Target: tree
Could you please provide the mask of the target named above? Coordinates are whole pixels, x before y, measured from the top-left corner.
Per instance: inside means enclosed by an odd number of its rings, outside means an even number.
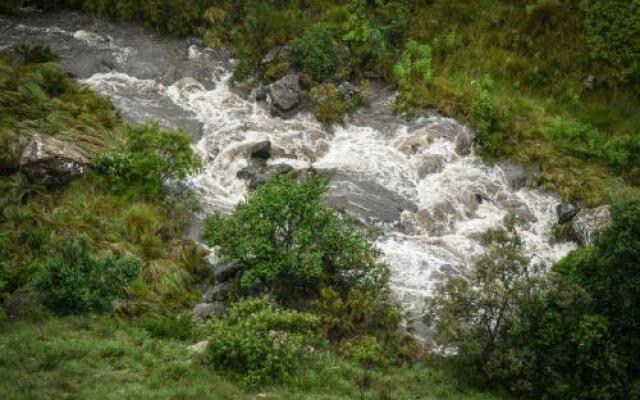
[[[321,197],[327,186],[327,179],[313,174],[297,183],[291,176],[279,176],[252,192],[246,202],[238,205],[232,215],[224,217],[215,213],[206,220],[204,236],[210,246],[216,246],[223,260],[234,263],[241,268],[241,289],[246,294],[269,293],[282,303],[296,304],[317,298],[321,287],[333,287],[344,299],[350,288],[356,287],[367,292],[387,292],[388,268],[377,261],[378,252],[370,239],[355,229],[350,220],[336,214],[321,203]]]
[[[465,368],[472,367],[486,380],[490,380],[495,373],[496,366],[504,362],[504,338],[518,321],[520,305],[535,292],[538,282],[529,258],[524,255],[523,243],[516,230],[515,221],[509,220],[503,228],[489,230],[482,236],[482,241],[487,247],[487,252],[477,260],[473,274],[469,277],[460,276],[451,278],[437,287],[432,298],[428,300],[426,320],[434,326],[436,342],[451,353],[455,353],[454,359]]]

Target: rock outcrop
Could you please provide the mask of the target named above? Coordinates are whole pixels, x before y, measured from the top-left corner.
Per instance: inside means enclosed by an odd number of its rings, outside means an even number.
[[[198,304],[194,307],[193,314],[192,318],[195,323],[202,323],[211,318],[215,316],[220,316],[226,314],[226,307],[223,303],[219,302],[214,302],[212,303],[202,303]]]
[[[35,135],[23,151],[20,161],[20,167],[31,182],[42,184],[50,186],[68,182],[71,178],[82,175],[89,162],[88,158],[82,150],[72,143],[63,141],[53,137],[41,135]]]
[[[611,222],[611,216],[609,206],[606,205],[591,209],[583,209],[577,212],[571,222],[571,227],[575,236],[579,243],[585,246],[591,245],[594,237],[597,232]]]
[[[299,83],[300,79],[299,74],[289,74],[269,85],[268,100],[271,112],[276,115],[285,116],[293,111],[299,105],[301,88]]]

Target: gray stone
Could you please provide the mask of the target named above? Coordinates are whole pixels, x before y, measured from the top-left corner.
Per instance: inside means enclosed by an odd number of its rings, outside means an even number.
[[[526,187],[535,186],[539,179],[540,175],[539,171],[531,168],[509,163],[502,163],[500,166],[508,184],[512,189],[517,190]]]
[[[579,211],[579,209],[574,203],[568,202],[561,202],[556,208],[556,212],[558,219],[558,223],[565,224],[571,222],[576,215]]]
[[[465,156],[470,154],[473,147],[475,137],[472,130],[465,126],[461,129],[456,137],[455,144],[455,149],[458,154],[462,156]]]
[[[423,158],[420,162],[418,166],[418,175],[420,179],[424,178],[427,175],[439,172],[443,170],[445,165],[445,160],[443,156],[439,155],[428,155]]]
[[[583,87],[588,90],[593,90],[595,87],[595,77],[593,74],[589,74],[584,80],[583,83]]]
[[[265,56],[261,61],[261,64],[265,66],[279,59],[286,61],[290,61],[291,57],[291,47],[284,45],[286,46],[277,46],[271,49]]]
[[[611,219],[610,208],[606,205],[591,209],[582,209],[577,213],[571,222],[571,227],[580,244],[586,246],[591,245],[595,234],[603,227],[610,223]]]
[[[197,80],[191,77],[185,77],[176,82],[176,86],[182,95],[206,90],[205,87]]]
[[[46,185],[53,185],[65,183],[74,177],[82,175],[89,161],[84,152],[73,143],[63,141],[53,137],[41,135],[35,135],[23,151],[20,161],[20,167],[30,181]]]
[[[354,97],[359,95],[360,91],[358,87],[347,81],[344,81],[338,86],[337,91],[338,89],[338,94],[345,100],[350,100]]]
[[[288,173],[292,171],[294,168],[287,164],[274,164],[276,165],[253,166],[249,166],[241,169],[236,175],[238,179],[248,180],[249,184],[249,188],[252,189],[264,184],[272,177],[276,175],[280,175]]]
[[[232,263],[220,263],[215,265],[211,266],[211,271],[214,278],[217,282],[224,282],[234,277],[239,273],[240,269],[239,267]]]
[[[300,103],[300,93],[299,74],[289,74],[269,85],[269,92],[270,108],[273,113],[283,115],[288,111],[292,110]]]
[[[331,176],[331,183],[328,191],[324,196],[324,201],[328,206],[345,211],[352,216],[366,222],[401,223],[401,213],[406,210],[412,212],[417,211],[417,205],[396,193],[370,180],[366,177],[355,173],[339,172],[331,174],[331,171],[323,171]]]
[[[196,305],[193,310],[193,314],[192,318],[195,323],[201,323],[213,317],[218,316],[224,315],[226,311],[226,308],[224,304],[220,302],[214,302],[212,303],[201,303]]]
[[[220,283],[216,285],[208,287],[207,289],[203,294],[201,298],[202,303],[211,303],[215,301],[219,301],[224,300],[224,298],[230,289],[230,285],[227,283]]]
[[[250,157],[256,159],[268,160],[271,156],[271,142],[267,140],[254,143],[249,150],[250,150]]]
[[[203,354],[208,348],[210,344],[210,340],[204,340],[189,346],[188,345],[187,350],[190,352],[194,354]]]

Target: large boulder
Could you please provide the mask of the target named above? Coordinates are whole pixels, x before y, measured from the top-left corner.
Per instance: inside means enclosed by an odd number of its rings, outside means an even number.
[[[401,215],[404,211],[415,212],[419,209],[416,204],[411,201],[375,182],[362,174],[347,172],[337,172],[326,170],[320,172],[331,176],[331,182],[328,190],[323,199],[326,205],[336,209],[345,211],[350,215],[365,223],[380,223],[397,224],[401,223]]]
[[[586,246],[591,245],[595,234],[603,227],[610,223],[611,219],[610,207],[606,205],[591,209],[583,209],[577,212],[571,223],[572,230],[580,244]]]
[[[31,182],[47,185],[53,185],[65,183],[74,177],[82,175],[89,162],[88,158],[82,150],[72,143],[63,141],[53,137],[41,135],[35,135],[23,151],[20,161],[20,167]]]
[[[268,96],[271,112],[283,116],[292,111],[300,104],[300,94],[301,90],[299,82],[300,78],[298,74],[289,74],[270,85]]]
[[[241,169],[236,175],[238,179],[242,179],[248,181],[248,188],[253,189],[266,183],[273,176],[286,174],[293,171],[293,167],[287,164],[277,164],[273,165],[266,165],[262,166],[258,165],[249,166]]]

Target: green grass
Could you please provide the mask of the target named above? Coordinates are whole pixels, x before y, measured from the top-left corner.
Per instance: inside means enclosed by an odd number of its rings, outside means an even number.
[[[86,316],[49,319],[38,322],[19,322],[6,324],[0,334],[0,398],[8,400],[19,399],[217,399],[253,399],[257,398],[278,399],[349,399],[360,398],[354,372],[344,360],[328,352],[321,352],[308,370],[288,383],[255,391],[248,390],[201,364],[197,357],[190,354],[186,348],[191,342],[154,339],[130,321],[115,318]],[[499,400],[497,396],[462,389],[452,377],[437,369],[421,364],[411,367],[391,368],[382,381],[366,393],[366,399],[378,399],[381,393],[389,393],[393,399],[456,400]]]

